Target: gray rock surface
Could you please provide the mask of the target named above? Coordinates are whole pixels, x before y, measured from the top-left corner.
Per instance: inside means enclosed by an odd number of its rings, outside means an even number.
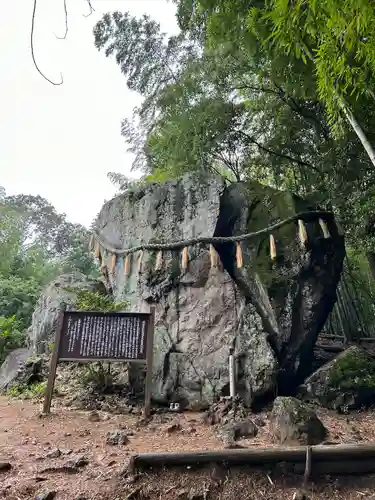
[[[318,402],[322,405],[342,412],[355,409],[372,404],[375,400],[375,360],[363,348],[354,345],[344,351],[320,368],[306,379],[304,383],[299,389],[299,396],[306,400]]]
[[[245,267],[238,270],[235,265],[235,248],[233,244],[217,246],[222,261],[218,268],[211,268],[208,246],[189,247],[189,268],[187,272],[181,270],[181,252],[163,252],[163,269],[155,271],[156,252],[144,252],[141,273],[137,254],[132,255],[130,276],[124,276],[124,261],[118,257],[115,272],[109,277],[116,298],[130,300],[132,310],[148,312],[150,304],[156,305],[156,315],[153,378],[153,398],[161,402],[180,401],[183,408],[207,408],[217,396],[228,394],[228,357],[230,347],[235,344],[238,358],[239,390],[248,402],[274,389],[280,371],[290,377],[295,377],[301,366],[307,366],[317,336],[335,301],[335,291],[341,270],[344,246],[333,222],[328,223],[333,238],[325,240],[316,220],[307,225],[310,245],[302,250],[296,240],[296,224],[292,223],[275,233],[279,254],[274,265],[269,259],[268,237],[242,244]],[[227,188],[216,177],[198,181],[193,175],[182,179],[143,186],[118,196],[104,205],[97,221],[97,227],[104,241],[114,248],[130,248],[143,242],[180,240],[198,236],[229,235],[258,230],[302,210],[312,210],[298,198],[266,188],[255,194],[253,186],[236,183]],[[104,253],[102,263],[110,269],[111,255]]]
[[[343,237],[339,235],[334,221],[327,216],[324,217],[330,233],[330,238],[325,239],[317,216],[311,216],[305,223],[308,239],[306,245],[301,245],[298,236],[298,221],[291,222],[272,232],[276,245],[276,259],[271,261],[269,234],[246,240],[241,243],[243,253],[244,267],[238,268],[235,264],[236,247],[232,243],[217,245],[222,262],[237,284],[241,293],[253,306],[261,318],[261,323],[278,362],[280,371],[278,383],[279,389],[283,392],[290,387],[291,381],[301,381],[310,373],[313,359],[312,350],[317,338],[336,300],[336,290],[341,274],[345,251]],[[285,191],[279,191],[252,181],[245,183],[233,183],[226,189],[221,198],[220,214],[214,235],[237,235],[258,231],[302,212],[309,212],[316,209],[305,201]],[[264,342],[261,336],[256,342]]]
[[[43,292],[38,302],[32,318],[32,323],[31,327],[28,331],[30,348],[34,354],[46,353],[50,351],[50,347],[53,343],[54,339],[55,330],[62,303],[73,305],[76,294],[75,290],[81,289],[106,291],[102,283],[92,280],[88,280],[82,273],[74,273],[60,276],[48,285]]]
[[[279,397],[275,399],[270,418],[270,429],[276,442],[280,444],[297,445],[317,445],[325,439],[327,432],[323,424],[313,410],[297,399],[292,397]]]
[[[25,364],[32,354],[31,350],[26,348],[21,348],[15,350],[8,354],[8,355],[1,366],[0,371],[0,391],[5,391],[11,388],[22,372],[23,372]]]

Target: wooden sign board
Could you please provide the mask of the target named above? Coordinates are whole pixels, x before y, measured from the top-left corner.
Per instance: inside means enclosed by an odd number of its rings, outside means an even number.
[[[149,417],[151,400],[152,362],[155,308],[151,308],[150,313],[110,313],[79,311],[66,311],[64,307],[60,314],[59,321],[56,330],[54,348],[51,360],[48,380],[45,397],[43,412],[49,414],[57,367],[60,361],[92,362],[97,361],[107,361],[112,362],[117,361],[133,363],[142,363],[146,365],[145,410],[145,416]]]

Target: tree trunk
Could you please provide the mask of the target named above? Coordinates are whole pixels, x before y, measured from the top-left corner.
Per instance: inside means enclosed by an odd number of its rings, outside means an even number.
[[[375,281],[375,252],[367,252],[367,257],[371,273],[372,276]]]
[[[342,109],[345,116],[360,140],[369,157],[375,167],[375,151],[366,136],[360,125],[352,113],[348,108],[343,100],[341,100],[340,103]]]

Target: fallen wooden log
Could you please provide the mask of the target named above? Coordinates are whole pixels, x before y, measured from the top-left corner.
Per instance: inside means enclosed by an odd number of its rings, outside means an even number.
[[[134,473],[138,470],[154,468],[177,466],[200,466],[215,463],[224,463],[229,466],[238,465],[264,466],[275,465],[281,462],[295,465],[295,472],[305,472],[306,455],[308,447],[304,446],[296,447],[289,447],[279,446],[272,448],[262,448],[202,451],[186,452],[146,453],[136,454],[132,456],[130,464],[130,472]],[[375,472],[375,444],[355,444],[351,445],[319,445],[309,447],[311,451],[311,473],[339,474],[364,473]]]

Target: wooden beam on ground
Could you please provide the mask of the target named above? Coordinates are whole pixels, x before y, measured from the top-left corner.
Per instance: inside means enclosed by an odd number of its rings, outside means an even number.
[[[364,473],[375,472],[375,444],[353,445],[326,445],[291,447],[278,446],[273,448],[226,450],[162,453],[144,453],[132,455],[130,466],[130,472],[135,473],[135,471],[144,469],[177,466],[200,466],[215,463],[225,463],[229,466],[238,465],[265,466],[282,462],[296,465],[295,472],[304,473],[306,460],[307,449],[311,449],[311,469],[312,475],[316,472],[328,474],[333,473],[339,474]]]

